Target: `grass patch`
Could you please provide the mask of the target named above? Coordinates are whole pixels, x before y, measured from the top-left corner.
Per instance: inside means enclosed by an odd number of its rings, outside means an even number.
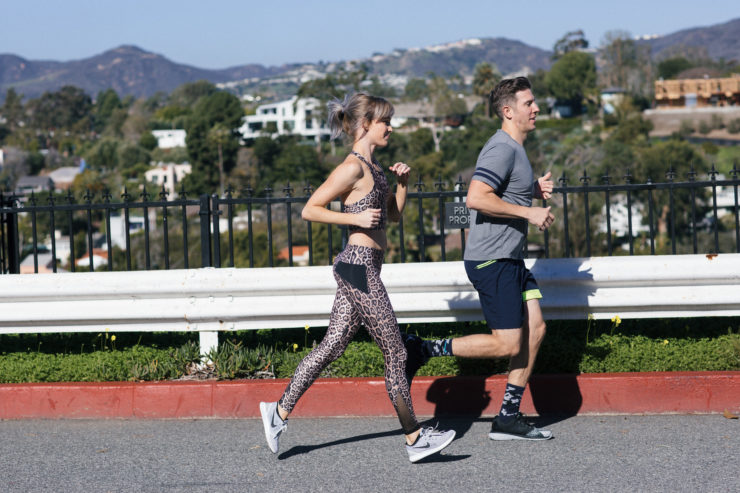
[[[28,334],[0,336],[0,382],[144,381],[186,378],[290,378],[301,359],[324,337],[326,328],[277,329],[221,333],[218,349],[206,355],[212,364],[201,366],[197,342],[199,336],[193,333],[99,334]],[[717,371],[740,370],[740,326],[737,318],[694,318],[690,319],[632,320],[619,323],[607,321],[551,321],[537,361],[535,374],[664,371]],[[365,331],[360,331],[343,355],[324,370],[323,377],[381,377],[385,373],[381,351]],[[503,374],[508,370],[505,360],[478,360],[449,357],[431,358],[417,373],[422,376]],[[482,322],[404,325],[400,329],[427,338],[444,338],[487,332]]]

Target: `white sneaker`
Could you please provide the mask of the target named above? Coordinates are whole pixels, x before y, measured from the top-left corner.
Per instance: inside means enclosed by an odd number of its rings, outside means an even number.
[[[452,442],[456,434],[455,430],[443,431],[439,431],[432,427],[422,428],[415,443],[411,445],[406,445],[406,449],[408,453],[410,462],[416,462],[437,452],[442,450]]]
[[[279,448],[279,437],[282,432],[287,429],[287,420],[282,420],[278,414],[277,409],[277,402],[268,403],[264,402],[260,402],[260,410],[266,438],[268,446],[273,453],[277,453]]]

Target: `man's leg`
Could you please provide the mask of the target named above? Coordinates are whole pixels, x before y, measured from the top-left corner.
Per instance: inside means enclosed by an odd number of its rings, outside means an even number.
[[[470,358],[501,358],[508,357],[513,359],[520,351],[522,345],[523,329],[515,328],[517,329],[508,329],[492,330],[491,334],[474,334],[457,338],[451,339],[451,355]]]
[[[529,299],[525,305],[525,322],[522,332],[521,350],[510,358],[510,371],[507,381],[507,385],[499,414],[494,419],[489,437],[495,440],[510,440],[514,439],[545,440],[552,437],[552,433],[547,430],[540,430],[524,420],[519,412],[522,396],[532,371],[538,351],[544,337],[546,329],[538,299]]]
[[[528,383],[540,346],[544,338],[546,330],[546,325],[542,313],[538,299],[531,299],[526,302],[525,307],[525,324],[522,330],[521,336],[521,350],[510,358],[510,367],[508,383],[523,387]]]

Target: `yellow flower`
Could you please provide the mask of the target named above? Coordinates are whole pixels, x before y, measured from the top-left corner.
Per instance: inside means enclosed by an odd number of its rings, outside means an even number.
[[[669,343],[670,342],[666,339],[663,340],[663,345],[668,345]]]
[[[593,313],[589,313],[587,317],[588,320],[593,320],[594,318],[594,317]]]
[[[115,341],[116,340],[116,336],[114,335],[111,336],[111,341]]]
[[[308,331],[310,327],[307,323],[304,328],[305,328],[306,331]]]
[[[298,344],[296,343],[294,343],[293,346],[293,351],[296,352],[298,348]]]
[[[615,315],[615,316],[611,318],[611,320],[615,325],[615,327],[620,325],[621,323],[621,318],[617,315]]]

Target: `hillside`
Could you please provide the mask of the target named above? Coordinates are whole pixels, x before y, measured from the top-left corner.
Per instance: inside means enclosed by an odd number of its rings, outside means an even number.
[[[410,77],[424,77],[430,72],[445,76],[456,75],[472,75],[477,64],[483,62],[494,63],[502,73],[532,73],[539,69],[548,69],[551,63],[551,52],[527,45],[521,42],[504,38],[469,39],[420,49],[404,50],[397,50],[388,55],[377,55],[366,62],[375,74],[393,73]]]
[[[103,89],[112,88],[119,94],[148,97],[160,91],[167,93],[183,83],[204,79],[216,83],[227,83],[232,89],[258,80],[279,78],[295,87],[307,76],[322,76],[326,71],[349,62],[268,67],[256,64],[239,66],[220,70],[208,70],[176,63],[160,55],[148,52],[137,47],[124,45],[89,58],[70,62],[32,61],[13,55],[0,55],[0,100],[4,99],[7,88],[13,87],[27,98],[36,98],[44,92],[57,90],[65,85],[75,85],[93,96]],[[549,52],[512,40],[498,38],[459,42],[377,56],[352,62],[366,63],[373,74],[386,75],[394,74],[403,77],[422,77],[432,72],[444,75],[458,74],[471,75],[476,64],[482,61],[494,62],[503,72],[527,72],[549,67]]]
[[[101,90],[112,88],[122,96],[148,97],[160,91],[168,93],[183,83],[204,79],[231,89],[238,93],[270,91],[281,97],[296,90],[302,81],[318,77],[339,67],[351,68],[352,64],[364,63],[373,75],[378,75],[385,83],[402,88],[408,78],[426,76],[431,73],[447,76],[454,75],[471,76],[479,62],[494,63],[503,74],[532,73],[539,69],[549,69],[551,52],[530,46],[520,41],[503,38],[473,38],[423,48],[403,49],[358,60],[286,65],[278,67],[249,64],[218,70],[208,70],[174,62],[162,56],[134,46],[124,45],[89,58],[67,62],[27,60],[12,54],[0,54],[0,102],[4,99],[7,88],[13,87],[27,98],[36,98],[44,92],[57,90],[65,85],[75,85],[94,97]],[[740,18],[721,24],[683,30],[654,39],[642,41],[650,46],[653,57],[659,59],[685,52],[705,52],[710,58],[740,61]]]
[[[679,51],[683,48],[706,50],[706,54],[711,58],[716,60],[723,58],[727,61],[734,60],[740,62],[740,17],[728,22],[705,27],[687,29],[644,42],[651,46],[653,57],[657,59],[665,58],[665,55]]]
[[[160,91],[168,93],[183,83],[204,79],[216,83],[255,77],[260,78],[275,75],[288,68],[265,67],[257,64],[239,66],[220,70],[208,70],[173,62],[160,55],[151,53],[134,46],[124,45],[89,58],[66,62],[42,61],[30,61],[14,55],[0,55],[0,99],[4,98],[7,88],[13,87],[27,98],[39,97],[43,92],[57,90],[65,85],[73,85],[81,88],[93,96],[103,89],[112,88],[121,95],[132,95],[138,97],[148,97]]]

